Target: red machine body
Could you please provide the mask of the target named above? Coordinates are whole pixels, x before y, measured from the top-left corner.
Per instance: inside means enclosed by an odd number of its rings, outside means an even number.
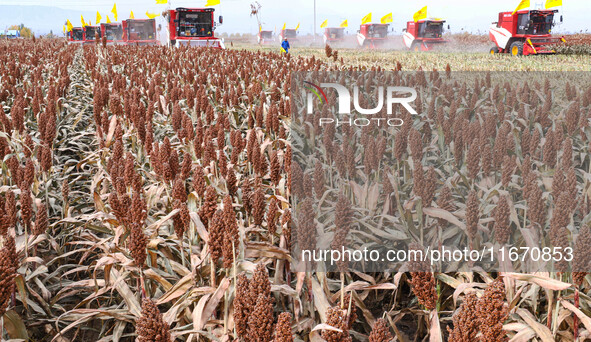
[[[123,33],[122,38],[126,45],[158,45],[160,44],[157,38],[156,32],[156,28],[155,19],[129,19],[122,21],[122,29]]]
[[[84,42],[84,32],[82,27],[73,27],[71,31],[69,33],[68,31],[67,39],[68,43],[73,44],[83,44]]]
[[[342,42],[344,41],[345,33],[345,28],[337,27],[326,27],[324,33],[323,37],[324,41],[325,44]]]
[[[280,40],[283,41],[285,37],[286,38],[291,42],[296,41],[298,40],[297,35],[297,30],[295,29],[282,29],[279,36]]]
[[[565,42],[564,37],[556,37],[552,36],[551,31],[554,24],[554,16],[557,10],[523,10],[515,12],[503,12],[499,13],[498,21],[492,24],[489,31],[489,38],[495,45],[490,51],[491,54],[502,53],[509,53],[515,56],[521,55],[544,54],[552,54],[556,52],[548,46]]]
[[[88,45],[96,43],[95,42],[95,33],[98,33],[100,38],[102,37],[101,34],[100,26],[92,26],[88,25],[84,27],[83,28],[83,37],[84,45]]]
[[[449,42],[443,38],[444,25],[445,20],[424,19],[416,22],[408,20],[406,29],[403,35],[403,40],[405,45],[409,50],[416,51],[430,51],[438,44],[443,44]]]
[[[376,48],[383,44],[387,39],[389,24],[379,24],[369,23],[361,25],[357,37],[358,43],[360,47]]]
[[[200,47],[225,48],[223,41],[215,36],[214,32],[216,28],[216,24],[214,20],[214,8],[176,8],[166,12],[164,17],[168,20],[169,34],[169,41],[172,46],[186,45]],[[222,20],[220,16],[220,25]]]
[[[273,41],[273,31],[269,31],[262,30],[258,32],[257,36],[257,40],[258,44],[263,45],[271,44]]]
[[[123,44],[123,29],[121,23],[101,23],[100,25],[101,33],[101,37],[106,37],[107,41],[107,45],[119,44]]]

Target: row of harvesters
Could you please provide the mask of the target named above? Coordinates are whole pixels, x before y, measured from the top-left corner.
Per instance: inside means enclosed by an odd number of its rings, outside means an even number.
[[[437,19],[424,19],[416,21],[408,21],[402,37],[404,44],[409,50],[416,51],[429,51],[439,44],[448,43],[443,37],[445,20]],[[361,25],[357,35],[357,40],[360,47],[376,48],[381,46],[388,40],[389,24],[383,24],[369,23]]]
[[[510,12],[501,12],[498,17],[498,21],[493,23],[489,31],[490,40],[496,45],[490,50],[490,54],[509,53],[514,56],[525,55],[548,54],[556,53],[550,46],[566,42],[564,37],[553,37],[551,33],[552,29],[555,25],[554,18],[558,10],[547,9],[543,10],[521,10]],[[415,52],[431,50],[438,46],[449,42],[443,36],[446,21],[441,19],[423,19],[415,21],[408,21],[402,35],[404,46],[408,49]],[[356,37],[360,47],[371,48],[377,48],[384,45],[388,40],[388,36],[390,24],[378,23],[366,23],[361,25]],[[324,44],[339,44],[345,40],[345,29],[341,27],[325,27],[323,37]],[[267,44],[273,41],[273,32],[260,29],[258,36],[258,44]],[[279,39],[286,37],[290,40],[296,40],[297,34],[296,30],[282,30]],[[564,20],[561,15],[560,22]],[[446,29],[450,29],[449,24]]]
[[[551,32],[555,24],[554,20],[557,10],[547,9],[545,10],[523,10],[499,13],[498,21],[493,23],[489,31],[490,40],[496,45],[490,50],[490,54],[509,53],[514,56],[523,55],[549,54],[554,53],[550,46],[565,42],[564,37],[553,37]],[[214,21],[214,8],[176,8],[162,13],[166,20],[169,35],[168,43],[172,46],[188,45],[205,47],[224,48],[223,41],[213,35],[218,24]],[[68,34],[68,41],[72,43],[91,44],[97,35],[101,38],[106,36],[107,44],[138,45],[159,45],[155,19],[128,19],[118,23],[102,23],[98,26],[74,27]],[[440,19],[423,19],[415,21],[408,21],[402,37],[405,47],[412,51],[430,51],[436,46],[449,42],[443,37],[445,20]],[[361,25],[357,35],[357,41],[360,47],[377,48],[387,41],[390,24],[367,23]],[[345,40],[345,29],[341,27],[325,27],[323,40],[325,44],[337,43]],[[259,44],[266,44],[273,41],[273,31],[263,31],[259,21],[259,29],[258,40]],[[279,36],[282,41],[285,37],[291,41],[297,40],[297,29],[282,29]],[[223,19],[220,15],[219,24],[223,24]],[[560,22],[564,21],[561,15]]]
[[[545,10],[523,10],[511,12],[503,12],[499,13],[498,21],[493,23],[489,31],[489,38],[496,45],[490,50],[490,54],[509,53],[514,56],[525,55],[548,54],[556,53],[550,46],[566,42],[564,37],[555,37],[550,33],[555,25],[554,16],[559,11],[551,9]],[[416,21],[408,21],[403,34],[404,45],[411,51],[429,51],[438,45],[449,42],[443,37],[445,20],[437,19],[424,19]],[[370,23],[361,25],[357,37],[358,42],[361,47],[375,48],[386,43],[389,24],[380,24]],[[332,41],[327,40],[325,32],[325,44]],[[561,15],[560,22],[564,20]]]
[[[403,37],[405,45],[411,50],[416,51],[430,51],[435,44],[447,43],[443,38],[443,28],[444,20],[421,20],[417,22],[412,21],[408,22]],[[356,38],[360,47],[377,48],[384,44],[388,40],[389,24],[368,23],[361,25]],[[345,28],[341,27],[324,27],[323,40],[324,44],[337,44],[345,41]],[[257,36],[257,42],[262,45],[273,44],[273,31],[264,30],[260,30]],[[279,39],[287,38],[290,42],[297,41],[297,31],[293,29],[280,30]]]
[[[172,46],[179,46],[183,45],[220,48],[224,48],[223,41],[213,35],[217,25],[214,19],[214,8],[177,8],[165,11],[163,15],[167,22],[169,36],[168,43]],[[74,44],[93,44],[97,35],[101,39],[106,36],[107,45],[161,45],[157,37],[156,19],[128,19],[118,23],[102,23],[98,26],[73,27],[68,33],[68,42]],[[219,24],[223,23],[223,17],[219,16]]]
[[[68,42],[74,44],[80,44],[87,45],[94,44],[96,36],[100,39],[105,36],[108,45],[159,45],[159,41],[157,40],[155,19],[128,19],[118,23],[101,23],[100,26],[93,26],[89,25],[82,27],[74,27],[68,34]]]
[[[333,28],[326,28],[324,33],[323,38],[325,44],[330,43],[340,42],[344,40],[345,36],[345,28],[335,27]],[[261,45],[267,45],[271,44],[276,41],[273,35],[273,31],[267,30],[261,30],[257,35],[257,43]],[[277,39],[280,41],[286,38],[291,42],[298,40],[297,34],[297,30],[293,29],[282,29],[279,34]]]
[[[425,19],[417,22],[409,21],[403,37],[405,45],[410,49],[416,51],[430,51],[434,45],[448,42],[443,37],[443,28],[444,20]],[[389,24],[368,23],[361,25],[356,38],[360,47],[377,48],[384,44],[388,40]],[[343,42],[346,36],[344,27],[325,27],[323,35],[324,44],[337,44]],[[262,45],[266,45],[273,42],[273,31],[267,30],[260,30],[257,36],[257,42]],[[297,31],[294,29],[281,29],[279,36],[280,41],[286,38],[291,42],[297,41]]]

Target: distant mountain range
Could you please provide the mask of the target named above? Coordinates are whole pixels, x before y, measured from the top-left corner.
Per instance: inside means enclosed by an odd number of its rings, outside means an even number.
[[[35,35],[44,35],[52,32],[57,35],[62,35],[63,25],[68,18],[74,26],[80,26],[80,15],[84,15],[85,19],[94,22],[96,12],[83,12],[76,10],[69,10],[56,7],[38,6],[0,5],[0,30],[4,30],[13,25],[23,24],[31,29]]]

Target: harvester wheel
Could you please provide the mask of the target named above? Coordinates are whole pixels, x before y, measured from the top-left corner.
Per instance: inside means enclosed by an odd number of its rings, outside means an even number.
[[[518,42],[513,42],[510,47],[510,51],[511,55],[515,56],[519,56],[523,55],[523,42],[522,42],[516,41]]]
[[[490,50],[490,54],[492,55],[495,55],[499,53],[499,48],[495,46],[496,47],[492,47]]]

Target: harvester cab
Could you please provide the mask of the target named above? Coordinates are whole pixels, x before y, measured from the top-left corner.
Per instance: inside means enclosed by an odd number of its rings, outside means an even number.
[[[554,17],[558,10],[523,10],[514,12],[503,12],[499,13],[498,21],[492,24],[489,31],[489,38],[495,45],[490,51],[491,54],[504,53],[509,53],[514,56],[538,54],[551,54],[556,53],[549,46],[566,42],[564,37],[553,37],[551,33],[554,26]]]
[[[95,34],[99,33],[98,34],[100,39],[101,37],[101,31],[100,26],[90,26],[88,25],[83,28],[83,33],[84,39],[83,37],[84,43],[82,44],[87,45],[94,44],[95,42]]]
[[[357,38],[359,46],[362,47],[376,48],[384,43],[387,39],[389,28],[389,24],[382,24],[368,23],[360,26],[360,30],[358,31]]]
[[[273,39],[273,31],[269,31],[261,30],[257,35],[257,40],[258,44],[264,45],[272,43]]]
[[[323,39],[325,44],[342,42],[344,40],[345,32],[345,28],[337,27],[326,27],[324,33]]]
[[[199,47],[211,47],[224,49],[225,47],[222,39],[215,37],[214,32],[218,24],[214,20],[214,8],[177,8],[165,12],[165,17],[168,22],[169,36],[169,41],[171,46],[176,46],[185,45]],[[223,22],[223,17],[219,16],[219,22],[220,26]]]
[[[69,32],[68,33],[68,43],[75,44],[83,44],[84,40],[84,32],[82,27],[75,27]]]
[[[443,38],[445,20],[437,19],[424,19],[416,22],[412,21],[407,22],[407,28],[404,30],[403,39],[405,45],[409,50],[418,52],[421,51],[430,51],[437,45],[449,42]]]
[[[122,38],[126,45],[139,45],[143,46],[148,45],[159,45],[156,33],[156,28],[155,19],[127,19],[122,22],[122,28],[123,34]]]
[[[280,40],[281,41],[283,41],[286,37],[288,40],[288,41],[292,42],[297,40],[297,30],[295,29],[282,29],[279,36]]]
[[[107,45],[112,45],[116,44],[123,43],[123,29],[121,23],[101,23],[100,27],[101,31],[101,36],[106,37]]]

